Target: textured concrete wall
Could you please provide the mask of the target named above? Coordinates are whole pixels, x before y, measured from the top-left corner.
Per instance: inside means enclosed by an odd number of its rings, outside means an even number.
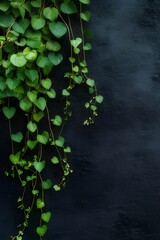
[[[105,101],[100,111],[95,127],[85,128],[79,124],[80,114],[78,110],[74,112],[75,128],[69,129],[67,133],[71,144],[74,150],[72,154],[72,164],[74,171],[68,182],[68,186],[63,192],[53,193],[51,197],[47,197],[48,202],[54,214],[47,234],[43,240],[153,240],[160,240],[160,115],[160,0],[92,0],[91,8],[92,16],[90,27],[94,33],[93,50],[88,57],[91,75],[96,79],[99,88],[105,97]],[[2,187],[0,201],[0,239],[8,239],[9,233],[14,231],[16,220],[13,198],[17,195],[16,182],[10,183],[1,177]],[[6,147],[2,141],[2,149]],[[8,231],[8,222],[10,226]]]

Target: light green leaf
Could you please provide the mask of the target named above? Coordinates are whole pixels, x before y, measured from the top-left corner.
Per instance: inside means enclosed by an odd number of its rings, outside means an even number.
[[[45,78],[47,79],[42,79],[41,82],[42,86],[46,89],[49,90],[51,88],[52,82],[50,78]]]
[[[50,7],[46,7],[45,9],[44,7],[43,14],[45,18],[50,20],[51,21],[55,21],[57,18],[59,13],[58,12],[57,8],[53,7],[52,8]]]
[[[46,106],[46,101],[44,97],[41,97],[37,99],[36,100],[34,103],[41,111],[45,111],[44,110]]]
[[[72,1],[65,1],[67,2],[63,2],[60,7],[61,11],[66,14],[70,14],[77,13],[77,8],[74,2]]]
[[[59,159],[55,156],[51,158],[51,162],[54,164],[58,164],[59,163]]]
[[[81,19],[82,19],[87,22],[88,22],[91,16],[91,13],[88,11],[84,11],[86,12],[81,12],[80,15]]]
[[[53,65],[57,66],[58,65],[62,62],[63,58],[62,54],[56,54],[53,52],[51,52],[51,54],[50,52],[48,56],[49,60],[53,63]]]
[[[67,29],[64,23],[62,22],[52,22],[50,23],[49,24],[49,28],[52,33],[56,38],[60,38],[66,34],[67,30]]]
[[[96,102],[98,103],[102,103],[104,98],[102,97],[104,96],[99,95],[97,96],[96,97]]]
[[[45,161],[43,161],[37,162],[36,160],[33,164],[35,169],[37,169],[35,170],[39,172],[39,173],[44,169],[45,165]]]
[[[49,212],[46,212],[41,214],[41,218],[43,221],[48,223],[50,220],[51,216],[51,212],[47,211]]]
[[[42,188],[46,190],[51,188],[52,186],[52,181],[49,179],[48,179],[42,182]]]
[[[55,118],[51,120],[54,125],[57,126],[61,126],[62,122],[62,120],[61,116],[57,115],[54,117]]]
[[[27,61],[23,55],[22,53],[19,53],[11,55],[10,60],[13,65],[17,67],[21,67],[25,66],[25,65]]]
[[[43,133],[42,134],[38,134],[37,137],[37,141],[45,145],[46,145],[49,139],[49,135],[47,131],[43,131]]]
[[[38,209],[42,209],[45,205],[45,204],[39,197],[36,202],[36,205]]]
[[[86,4],[90,4],[90,0],[79,0],[81,3]]]
[[[43,237],[47,231],[47,225],[43,225],[41,226],[36,228],[36,230],[37,234],[41,237]]]
[[[31,19],[31,23],[32,27],[34,30],[38,30],[44,27],[45,26],[45,22],[46,22],[44,18],[42,17],[41,17],[34,15]]]
[[[32,132],[35,132],[37,129],[37,124],[31,121],[29,121],[27,125],[27,129]]]

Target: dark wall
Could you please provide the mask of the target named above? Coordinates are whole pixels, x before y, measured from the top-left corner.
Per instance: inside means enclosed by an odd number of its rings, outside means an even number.
[[[92,16],[90,27],[94,33],[93,50],[88,56],[88,60],[90,68],[90,73],[96,80],[98,86],[105,98],[95,125],[88,128],[80,125],[79,120],[81,116],[79,111],[75,110],[73,116],[76,123],[74,127],[68,128],[67,133],[73,152],[71,157],[74,173],[69,178],[67,188],[60,192],[47,195],[47,201],[53,213],[53,218],[49,225],[49,230],[43,240],[153,240],[160,240],[160,114],[160,0],[111,0],[100,1],[92,0],[91,7]],[[0,239],[7,240],[10,234],[14,232],[17,219],[14,199],[18,193],[18,184],[3,177],[1,172],[0,223]],[[1,152],[7,148],[5,140],[1,138]],[[6,154],[2,155],[2,162],[7,161]],[[0,129],[3,133],[4,126],[3,121]],[[33,236],[25,239],[33,239]]]

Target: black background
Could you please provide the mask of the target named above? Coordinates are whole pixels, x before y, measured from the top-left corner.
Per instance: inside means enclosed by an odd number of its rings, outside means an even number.
[[[138,240],[160,240],[160,126],[160,0],[92,0],[91,7],[92,17],[90,25],[94,35],[92,52],[88,56],[88,61],[91,76],[96,79],[98,87],[105,97],[104,103],[100,110],[97,120],[94,126],[86,128],[80,124],[81,112],[75,109],[72,120],[66,134],[73,149],[71,159],[74,172],[69,178],[67,188],[60,192],[46,195],[49,207],[53,212],[53,216],[49,226],[49,230],[43,240]],[[18,183],[14,180],[6,179],[3,175],[3,163],[7,161],[8,147],[8,136],[3,132],[7,127],[3,118],[0,125],[1,139],[1,152],[0,175],[1,186],[0,207],[0,239],[7,240],[11,234],[15,232],[17,220],[16,199],[19,189]],[[31,229],[26,240],[35,238]]]

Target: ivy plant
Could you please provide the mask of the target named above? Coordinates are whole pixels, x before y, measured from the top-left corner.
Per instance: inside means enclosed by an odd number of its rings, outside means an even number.
[[[88,92],[88,101],[84,101],[84,107],[89,110],[89,117],[83,121],[83,125],[91,125],[97,115],[97,106],[103,102],[103,96],[98,93],[94,79],[88,76],[88,69],[86,59],[86,54],[92,47],[89,41],[91,33],[84,29],[84,23],[88,22],[91,16],[89,9],[90,0],[34,0],[30,1],[24,0],[1,0],[0,5],[0,102],[1,110],[8,122],[11,144],[11,152],[9,156],[11,167],[5,174],[13,177],[17,176],[22,187],[22,195],[18,197],[18,208],[21,209],[24,215],[24,221],[18,227],[17,234],[11,237],[12,240],[22,240],[24,236],[26,227],[28,227],[32,210],[36,208],[39,212],[40,220],[35,230],[37,233],[37,238],[42,239],[47,231],[47,223],[50,221],[51,213],[47,208],[44,196],[46,190],[51,189],[58,191],[66,185],[66,178],[72,171],[68,159],[68,154],[72,151],[63,134],[63,130],[72,114],[72,105],[74,89],[81,88]],[[13,119],[20,113],[24,117],[23,128],[20,125],[17,132],[13,131],[12,124]],[[47,176],[45,170],[48,166],[54,169],[58,166],[60,177],[58,181]],[[63,75],[64,85],[59,79],[55,79],[54,74],[60,67],[67,63],[68,68]],[[53,155],[49,158],[45,156],[45,152],[48,150]],[[29,193],[31,197],[30,202],[24,200]],[[55,108],[55,113],[50,111]],[[63,52],[67,48],[69,52]],[[59,81],[61,86],[57,87]]]

